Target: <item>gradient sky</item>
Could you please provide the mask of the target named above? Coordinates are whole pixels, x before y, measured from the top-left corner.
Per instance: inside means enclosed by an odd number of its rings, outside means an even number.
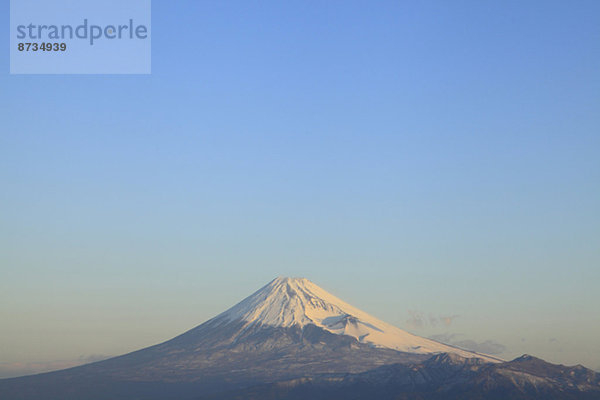
[[[0,377],[125,353],[169,339],[219,313],[279,275],[304,276],[353,305],[413,333],[497,349],[505,359],[528,353],[556,362],[600,367],[600,1],[369,1],[221,2],[153,1],[152,76],[10,76],[8,50],[0,53],[0,236]],[[8,1],[1,4],[0,31],[8,31]]]

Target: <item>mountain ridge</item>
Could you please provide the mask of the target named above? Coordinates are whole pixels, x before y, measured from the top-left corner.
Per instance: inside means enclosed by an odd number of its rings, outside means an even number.
[[[580,366],[569,367],[551,364],[531,356],[524,356],[502,363],[486,363],[482,359],[461,357],[453,353],[440,353],[422,362],[407,364],[390,364],[357,374],[333,375],[308,378],[304,377],[291,380],[258,385],[240,390],[221,393],[217,396],[201,397],[202,400],[298,400],[306,399],[319,400],[377,399],[382,400],[503,400],[507,399],[516,400],[596,400],[600,398],[600,374]]]

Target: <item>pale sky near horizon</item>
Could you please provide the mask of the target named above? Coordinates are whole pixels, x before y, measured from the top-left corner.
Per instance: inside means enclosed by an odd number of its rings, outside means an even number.
[[[8,51],[0,52],[0,183],[0,377],[59,367],[124,353],[164,341],[220,313],[279,275],[304,276],[352,305],[413,333],[495,351],[506,360],[527,353],[558,363],[577,364],[600,370],[600,34],[600,1],[534,1],[222,2],[154,0],[152,14],[152,76],[10,76]],[[0,12],[8,17],[8,2],[3,2]]]

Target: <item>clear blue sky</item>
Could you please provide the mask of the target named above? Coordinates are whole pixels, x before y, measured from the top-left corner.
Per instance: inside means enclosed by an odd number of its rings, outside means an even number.
[[[78,360],[97,354],[115,355],[166,340],[228,308],[278,275],[304,276],[356,306],[412,332],[504,345],[506,359],[526,352],[552,361],[600,368],[600,36],[599,1],[378,1],[213,2],[153,1],[152,76],[10,76],[7,50],[0,53],[0,288],[0,373],[34,363]],[[2,2],[0,28],[8,30],[8,2]],[[443,316],[456,316],[449,325],[441,324]]]

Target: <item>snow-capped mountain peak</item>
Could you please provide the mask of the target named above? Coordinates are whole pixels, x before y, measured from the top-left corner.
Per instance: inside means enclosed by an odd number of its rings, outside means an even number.
[[[232,320],[241,319],[248,322],[281,327],[290,327],[296,325],[302,327],[308,324],[318,324],[325,318],[345,314],[339,303],[351,307],[323,290],[305,278],[298,278],[278,277],[255,293],[219,316]]]
[[[310,324],[321,328],[332,333],[354,337],[358,342],[368,344],[374,347],[388,348],[400,351],[419,354],[452,352],[468,358],[476,357],[492,361],[502,361],[492,357],[471,352],[414,335],[384,322],[354,307],[331,294],[305,278],[278,277],[259,290],[214,319],[224,321],[245,321],[246,325],[263,325],[277,327],[303,327]]]

